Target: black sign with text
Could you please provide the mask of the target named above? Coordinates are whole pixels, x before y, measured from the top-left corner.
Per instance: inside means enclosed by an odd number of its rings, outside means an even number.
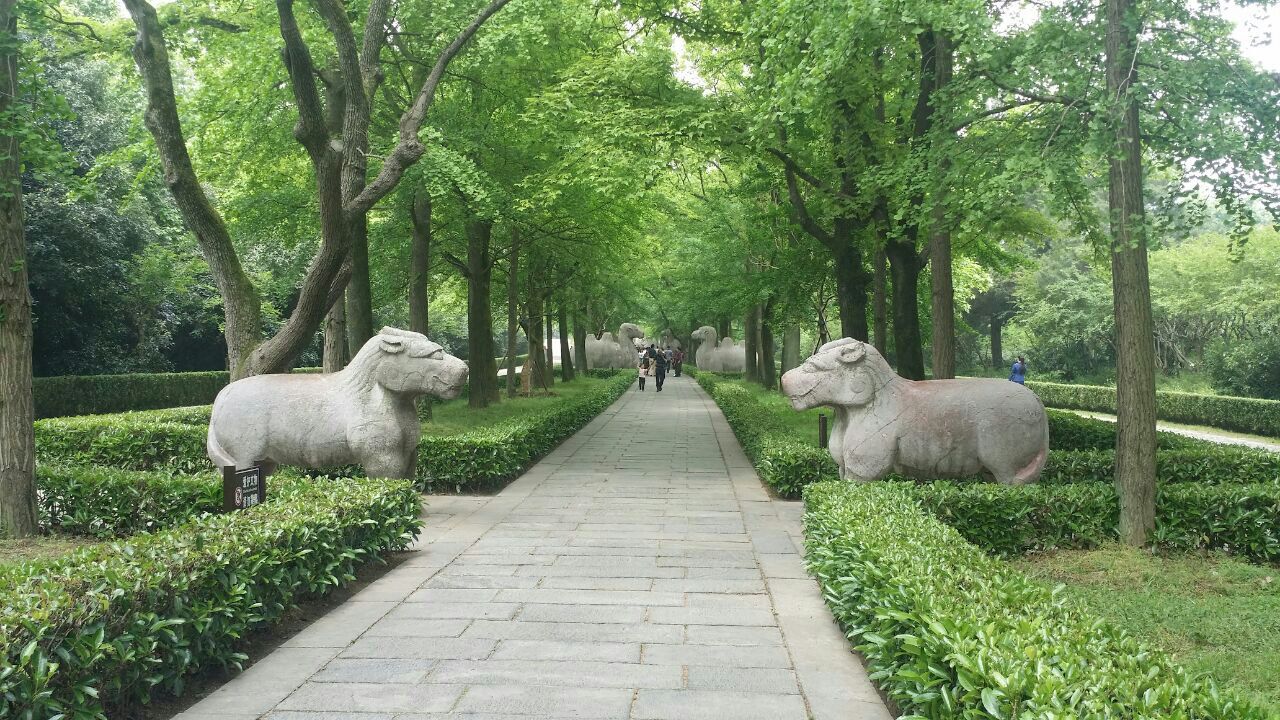
[[[224,511],[229,511],[246,509],[265,502],[266,498],[266,482],[267,474],[261,465],[242,470],[237,470],[232,466],[223,467],[223,483]]]

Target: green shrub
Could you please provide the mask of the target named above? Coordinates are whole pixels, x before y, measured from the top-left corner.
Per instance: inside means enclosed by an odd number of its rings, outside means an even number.
[[[42,465],[37,467],[37,481],[42,527],[62,533],[107,538],[155,531],[177,525],[203,513],[217,513],[222,507],[222,484],[214,473],[199,475],[175,475],[165,472],[146,472],[119,470],[113,468]]]
[[[1162,484],[1188,483],[1229,484],[1280,483],[1280,453],[1276,453],[1240,447],[1211,445],[1201,448],[1165,450],[1157,450],[1157,479]],[[1115,450],[1051,451],[1039,481],[1040,484],[1089,483],[1094,482],[1112,483],[1115,476]]]
[[[1202,425],[1249,433],[1280,437],[1280,401],[1162,391],[1157,391],[1157,417],[1168,421]],[[1102,386],[1072,385],[1043,382],[1028,382],[1027,386],[1039,396],[1046,406],[1110,413],[1115,413],[1115,388]]]
[[[357,566],[408,545],[419,531],[419,498],[408,482],[381,479],[290,484],[267,503],[246,511],[200,518],[172,529],[76,553],[58,561],[8,572],[0,597],[0,718],[105,718],[118,706],[146,702],[158,692],[181,695],[187,676],[201,669],[239,667],[245,657],[238,649],[245,633],[273,622],[302,598],[317,596],[350,581]]]
[[[631,375],[608,371],[611,380],[599,389],[577,400],[497,426],[451,435],[437,436],[427,435],[420,440],[417,453],[417,486],[427,492],[470,492],[490,490],[518,475],[522,470],[589,422],[625,392],[632,383]]]
[[[36,378],[33,383],[36,418],[43,418],[118,412],[122,411],[209,404],[229,381],[229,374],[225,371],[205,372],[131,374],[82,376],[65,376]]]
[[[1093,547],[1118,537],[1119,502],[1113,485],[1101,482],[1011,487],[987,483],[957,483],[937,481],[923,484],[885,483],[899,486],[925,508],[977,546],[998,555],[1013,556],[1036,550]],[[1280,560],[1280,483],[1203,485],[1195,483],[1161,485],[1157,493],[1156,528],[1152,536],[1153,545],[1168,551],[1219,550],[1262,562]]]
[[[805,488],[807,561],[833,613],[867,661],[870,677],[906,716],[926,718],[1073,718],[1077,717],[1263,719],[1266,713],[1215,687],[1210,680],[1193,677],[1167,657],[1096,619],[1061,593],[1035,583],[963,539],[955,529],[920,511],[909,490],[914,486],[894,483],[849,484],[825,481]],[[1081,485],[1064,489],[1083,492],[1096,486]]]
[[[1116,423],[1085,417],[1069,411],[1046,409],[1050,432],[1050,447],[1052,451],[1065,450],[1099,450],[1114,449],[1116,441]],[[1157,431],[1157,444],[1160,449],[1166,450],[1220,447],[1217,443],[1201,440],[1170,432]]]
[[[1205,365],[1215,390],[1226,394],[1280,400],[1280,335],[1270,333],[1257,339],[1237,341],[1223,344],[1206,354]]]
[[[206,454],[207,426],[170,421],[152,420],[146,412],[122,414],[43,419],[35,423],[36,458],[39,463],[106,466],[127,470],[153,470],[160,469],[189,473],[209,470],[211,466]]]

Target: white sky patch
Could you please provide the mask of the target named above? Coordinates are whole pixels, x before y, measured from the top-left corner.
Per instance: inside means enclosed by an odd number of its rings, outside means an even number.
[[[709,91],[709,83],[699,73],[694,62],[689,56],[685,39],[677,34],[673,34],[671,44],[672,51],[675,58],[672,69],[674,77],[682,82],[707,92]]]

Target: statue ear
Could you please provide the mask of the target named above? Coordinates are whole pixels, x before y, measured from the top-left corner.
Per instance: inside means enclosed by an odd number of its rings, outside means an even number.
[[[404,344],[402,339],[398,337],[386,335],[379,335],[382,351],[391,354],[398,354],[404,350]]]
[[[843,348],[842,348],[839,354],[839,360],[845,364],[852,364],[856,363],[864,358],[866,353],[865,346],[861,343],[853,343]]]

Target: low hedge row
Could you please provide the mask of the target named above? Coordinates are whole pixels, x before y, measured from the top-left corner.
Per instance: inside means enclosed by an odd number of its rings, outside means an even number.
[[[590,371],[610,380],[597,390],[574,401],[494,427],[475,430],[453,435],[423,436],[418,445],[416,481],[420,489],[429,492],[471,492],[491,490],[518,475],[523,469],[591,421],[625,392],[634,380],[630,374],[609,371]]]
[[[927,483],[882,483],[895,486],[971,542],[989,552],[1002,556],[1017,556],[1034,550],[1093,547],[1118,539],[1119,503],[1115,488],[1108,482],[1009,487],[986,483],[957,483],[938,481]],[[1218,550],[1259,562],[1280,561],[1280,482],[1212,485],[1189,483],[1161,485],[1157,495],[1156,524],[1151,544],[1168,551]]]
[[[1133,719],[1198,718],[1261,720],[1267,713],[1214,686],[1209,679],[1193,677],[1161,653],[1108,626],[1059,593],[1034,582],[964,540],[956,530],[921,511],[907,485],[892,483],[856,484],[822,482],[805,488],[807,562],[835,616],[867,661],[872,679],[906,716],[924,718],[1121,717]]]
[[[1202,425],[1280,438],[1280,401],[1164,391],[1157,391],[1157,417],[1168,421]],[[1027,386],[1035,392],[1047,406],[1110,413],[1116,413],[1116,391],[1113,387],[1062,384],[1043,382],[1028,382]]]
[[[216,474],[176,475],[162,471],[131,471],[102,467],[43,465],[37,467],[37,484],[42,527],[62,533],[102,538],[117,537],[169,528],[204,513],[217,513],[222,507],[222,486]],[[270,483],[273,491],[281,479],[275,476]]]
[[[1114,449],[1116,440],[1116,425],[1111,422],[1082,416],[1069,411],[1046,409],[1050,432],[1050,446],[1052,450],[1099,450]],[[1174,450],[1221,447],[1220,444],[1165,431],[1157,431],[1157,447],[1162,450]]]
[[[418,496],[409,482],[349,479],[342,482],[293,483],[283,486],[268,503],[243,512],[201,517],[178,527],[75,553],[59,560],[7,571],[0,605],[0,718],[105,718],[121,707],[147,702],[157,691],[180,695],[188,675],[204,668],[238,667],[245,657],[237,647],[245,632],[275,621],[302,598],[320,595],[353,579],[356,566],[407,546],[420,531]]]
[[[420,489],[432,492],[463,492],[488,490],[516,476],[521,470],[595,417],[625,391],[632,381],[630,374],[603,370],[610,379],[602,387],[571,402],[500,425],[447,436],[424,435],[418,443],[416,480]],[[211,469],[206,452],[208,406],[120,414],[46,419],[35,423],[37,462],[43,464],[108,466],[124,470],[165,470],[177,473],[196,473]],[[341,474],[359,474],[343,467]]]
[[[108,375],[39,377],[33,380],[35,418],[61,417],[210,404],[229,380],[228,371],[174,373],[143,373]],[[319,372],[321,368],[297,368],[294,372],[308,373]]]
[[[1236,446],[1211,445],[1189,449],[1157,450],[1157,480],[1162,484],[1198,483],[1211,485],[1230,484],[1280,483],[1280,454]],[[1041,485],[1077,483],[1113,483],[1115,475],[1115,449],[1104,450],[1051,451],[1039,481]]]

